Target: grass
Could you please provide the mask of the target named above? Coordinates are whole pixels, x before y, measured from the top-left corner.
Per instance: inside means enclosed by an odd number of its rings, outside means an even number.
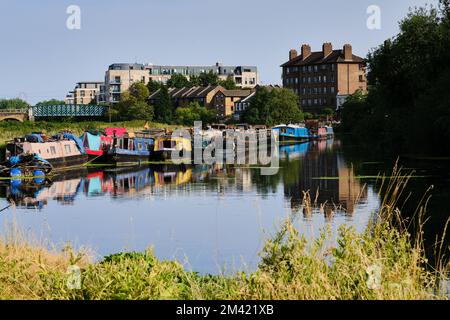
[[[380,208],[365,231],[361,233],[350,227],[340,227],[337,242],[330,246],[330,231],[325,228],[316,240],[304,239],[295,227],[295,216],[288,219],[273,236],[268,239],[260,253],[261,260],[256,271],[249,273],[238,272],[230,275],[202,275],[186,270],[180,262],[159,260],[150,249],[142,253],[136,252],[121,253],[109,256],[96,263],[91,263],[87,253],[74,253],[68,246],[61,252],[47,249],[38,242],[26,241],[24,236],[17,232],[0,242],[0,299],[7,299],[444,299],[448,298],[439,288],[440,281],[448,275],[448,265],[443,261],[450,248],[444,248],[442,242],[436,241],[436,251],[441,258],[436,266],[429,266],[424,253],[422,233],[423,219],[427,198],[420,202],[415,216],[420,227],[414,238],[408,231],[411,223],[401,219],[399,198],[404,194],[409,178],[396,168],[390,179],[382,179],[381,188],[384,195]],[[75,264],[81,268],[81,288],[69,289],[66,283],[71,276],[67,273],[68,267]],[[305,193],[303,206],[307,209],[313,206],[309,194]]]

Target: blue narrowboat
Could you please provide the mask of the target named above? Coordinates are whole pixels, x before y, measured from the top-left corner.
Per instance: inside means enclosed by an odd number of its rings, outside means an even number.
[[[280,125],[273,128],[272,129],[273,134],[279,138],[277,139],[281,142],[300,142],[309,140],[310,138],[309,130],[305,127],[300,126],[296,125]]]
[[[328,139],[329,138],[330,138],[334,136],[334,132],[333,127],[329,126],[325,126]]]
[[[146,134],[142,133],[126,133],[120,137],[114,136],[112,146],[108,151],[107,156],[108,162],[117,163],[121,162],[134,163],[139,163],[143,161],[149,161],[152,155],[154,148],[154,143],[155,139]]]

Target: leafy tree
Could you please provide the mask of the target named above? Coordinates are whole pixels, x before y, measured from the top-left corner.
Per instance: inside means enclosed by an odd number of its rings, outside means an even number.
[[[36,103],[36,106],[40,106],[53,105],[61,105],[65,104],[65,101],[54,99],[49,99],[51,100],[46,100]]]
[[[15,99],[1,99],[0,102],[0,109],[24,109],[29,107],[28,103],[23,100],[18,98],[13,98]]]
[[[210,85],[213,86],[218,85],[219,81],[219,79],[218,75],[211,70],[208,72],[204,72],[199,75],[199,79],[200,85],[205,87]]]
[[[192,102],[186,107],[180,107],[176,109],[175,114],[175,119],[178,124],[189,125],[193,125],[195,121],[201,121],[205,124],[211,122],[214,117],[214,113],[212,111],[208,110],[204,107],[200,106],[198,102]]]
[[[230,75],[229,75],[226,80],[219,80],[218,84],[225,88],[225,89],[229,90],[233,90],[238,88],[232,76]]]
[[[295,123],[303,120],[303,114],[300,109],[298,97],[292,90],[281,88],[275,88],[270,90],[265,87],[259,88],[252,100],[250,106],[245,111],[243,115],[243,120],[251,124],[264,124],[269,126],[284,123]]]
[[[161,83],[157,81],[150,79],[151,80],[147,83],[147,87],[148,89],[150,94],[152,94],[161,88]]]
[[[441,0],[439,8],[419,8],[410,12],[400,24],[400,33],[395,37],[386,41],[368,55],[368,72],[369,93],[365,101],[360,102],[351,100],[344,105],[343,116],[343,128],[360,135],[364,138],[396,152],[405,152],[409,151],[440,154],[445,153],[450,154],[450,84],[450,65],[443,61],[450,61],[450,0]]]
[[[155,120],[161,122],[166,123],[170,123],[172,122],[173,114],[173,104],[167,88],[166,86],[162,86],[159,92],[159,97],[156,103],[155,102],[154,110]]]
[[[200,77],[195,75],[191,75],[189,80],[190,84],[191,87],[198,86],[202,85],[201,84]]]
[[[168,80],[166,85],[170,88],[177,88],[190,87],[191,85],[191,84],[187,78],[184,75],[180,74],[173,74],[169,80]]]
[[[152,120],[154,112],[153,111],[153,107],[148,104],[149,91],[146,85],[142,82],[136,82],[131,85],[128,91],[124,92],[121,96],[121,101],[113,107],[109,114],[113,117],[118,117],[119,119],[126,120],[140,119],[141,120]]]
[[[148,98],[150,94],[150,92],[146,85],[142,82],[134,82],[130,87],[128,91],[129,95],[135,98],[139,101],[147,101]]]

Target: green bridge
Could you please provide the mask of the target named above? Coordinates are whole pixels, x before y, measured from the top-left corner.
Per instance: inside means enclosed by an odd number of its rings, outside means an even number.
[[[61,105],[39,105],[33,106],[28,109],[12,110],[8,109],[0,110],[0,121],[5,120],[19,121],[22,122],[26,120],[39,120],[39,118],[48,118],[71,117],[81,117],[94,118],[103,117],[107,114],[108,108],[107,106],[91,105],[86,105],[65,104]]]

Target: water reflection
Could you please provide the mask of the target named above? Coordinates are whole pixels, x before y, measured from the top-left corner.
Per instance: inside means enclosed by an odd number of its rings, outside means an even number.
[[[43,214],[52,231],[50,236],[55,242],[76,240],[82,244],[93,248],[101,255],[127,250],[142,250],[152,244],[161,258],[172,258],[178,251],[183,259],[186,254],[194,270],[202,272],[217,272],[219,267],[242,258],[251,268],[255,267],[258,259],[257,254],[263,243],[263,231],[270,233],[286,215],[302,213],[307,224],[317,229],[333,220],[336,228],[353,216],[359,217],[353,221],[360,230],[365,227],[371,212],[378,202],[371,189],[356,179],[352,166],[347,165],[340,150],[340,141],[329,140],[279,147],[280,171],[274,176],[261,176],[259,169],[243,165],[155,165],[133,168],[90,168],[80,171],[62,174],[40,185],[26,182],[14,185],[6,181],[0,182],[0,210],[3,205],[1,197],[21,209],[32,209]],[[37,215],[22,215],[22,221],[27,228],[38,228],[42,222]],[[303,210],[303,196],[308,190],[316,207],[312,212],[312,216]]]

